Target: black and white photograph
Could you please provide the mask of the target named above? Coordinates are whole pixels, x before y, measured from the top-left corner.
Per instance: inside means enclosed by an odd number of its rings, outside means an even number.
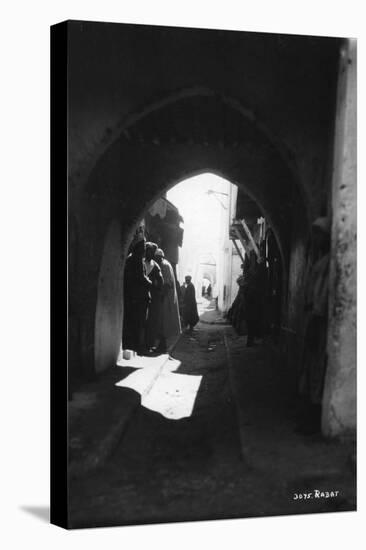
[[[365,42],[362,2],[329,0],[239,2],[143,0],[67,0],[50,2],[18,0],[2,5],[1,58],[2,197],[1,204],[1,357],[2,361],[0,490],[1,548],[76,549],[196,550],[205,549],[338,550],[363,548],[365,516],[364,351],[365,306],[364,215]]]
[[[53,408],[51,521],[70,529],[127,525],[356,511],[356,86],[357,42],[355,38],[238,31],[70,20],[51,27],[52,189],[54,220],[66,219],[67,265],[57,267],[67,271],[67,372],[54,362],[51,373]]]

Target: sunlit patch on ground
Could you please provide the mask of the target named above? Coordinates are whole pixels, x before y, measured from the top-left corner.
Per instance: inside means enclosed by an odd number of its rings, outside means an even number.
[[[202,376],[195,376],[182,374],[178,374],[166,372],[161,375],[153,386],[150,392],[146,395],[142,397],[142,403],[145,407],[160,413],[165,417],[171,419],[179,419],[189,417],[192,413],[196,397],[202,380]]]
[[[162,367],[163,364],[168,360],[169,356],[168,354],[163,354],[155,356],[142,356],[136,355],[128,359],[124,359],[121,354],[117,362],[117,366],[124,367],[134,368],[138,369],[147,368],[152,369],[158,367]]]
[[[204,297],[201,297],[201,298],[197,300],[197,305],[199,316],[200,316],[207,311],[215,310],[214,302]]]
[[[134,390],[141,395],[141,405],[149,409],[162,414],[166,418],[175,420],[188,417],[192,414],[197,394],[202,380],[202,376],[179,374],[173,372],[178,369],[181,363],[167,355],[162,355],[155,357],[138,357],[128,360],[121,360],[117,365],[132,367],[138,369],[115,385],[119,387],[126,387]]]

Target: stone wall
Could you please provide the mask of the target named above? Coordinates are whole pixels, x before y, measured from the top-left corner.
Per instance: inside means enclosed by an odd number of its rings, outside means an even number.
[[[356,41],[346,41],[341,50],[335,133],[333,182],[332,187],[333,214],[330,280],[330,294],[328,348],[328,363],[324,397],[323,418],[323,432],[330,436],[351,434],[355,436],[356,424],[356,291],[357,277],[356,262],[357,246],[356,242],[357,220],[356,191],[357,165],[356,120],[357,97],[356,92]]]

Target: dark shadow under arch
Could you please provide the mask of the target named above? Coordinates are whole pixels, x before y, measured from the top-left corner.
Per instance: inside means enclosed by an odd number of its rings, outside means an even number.
[[[130,131],[143,120],[156,112],[160,112],[188,98],[199,98],[204,101],[207,98],[214,98],[228,108],[235,110],[239,117],[255,126],[276,151],[278,155],[289,168],[291,175],[301,194],[305,202],[305,194],[302,192],[299,171],[293,155],[283,142],[278,138],[267,124],[260,116],[255,108],[246,104],[243,100],[226,93],[204,86],[191,86],[172,91],[168,94],[164,93],[159,97],[155,97],[134,109],[134,111],[124,115],[116,125],[112,128],[108,128],[107,132],[101,143],[96,156],[99,159],[120,136],[130,137]]]

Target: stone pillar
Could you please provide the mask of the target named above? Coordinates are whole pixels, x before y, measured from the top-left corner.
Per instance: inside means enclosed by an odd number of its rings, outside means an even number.
[[[328,347],[328,363],[323,400],[322,430],[326,436],[354,436],[356,428],[356,213],[356,157],[357,153],[356,140],[356,40],[346,40],[341,49],[335,127],[334,155],[332,181],[332,209],[333,213],[330,276]]]
[[[99,373],[108,368],[115,365],[120,347],[122,335],[123,301],[123,277],[121,231],[120,224],[117,220],[113,220],[110,224],[106,235],[98,282],[98,292],[95,322],[95,372]]]

